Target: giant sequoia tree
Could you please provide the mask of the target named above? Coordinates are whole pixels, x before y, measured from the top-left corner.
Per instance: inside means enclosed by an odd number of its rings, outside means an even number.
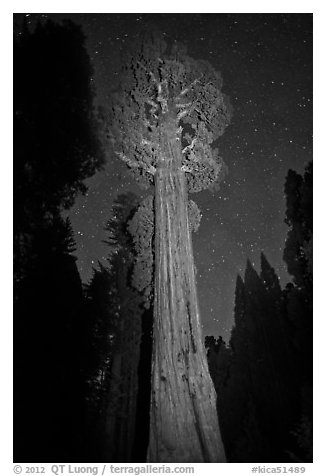
[[[141,41],[125,63],[121,77],[120,89],[116,95],[112,111],[110,134],[114,150],[121,159],[126,162],[139,181],[154,185],[154,200],[147,199],[144,205],[149,211],[147,215],[153,217],[154,243],[154,315],[150,421],[150,438],[147,459],[152,462],[224,462],[225,458],[216,412],[216,395],[208,370],[202,337],[197,296],[191,235],[191,229],[197,228],[200,214],[194,202],[188,203],[188,192],[197,192],[214,185],[222,177],[224,166],[217,150],[212,148],[212,144],[223,132],[230,120],[230,110],[225,96],[221,93],[222,81],[220,75],[205,61],[193,59],[187,55],[185,49],[175,44],[168,54],[165,42],[156,35]]]

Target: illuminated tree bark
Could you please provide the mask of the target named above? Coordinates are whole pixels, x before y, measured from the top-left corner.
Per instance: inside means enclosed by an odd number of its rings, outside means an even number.
[[[155,177],[155,286],[151,409],[150,438],[148,461],[155,462],[224,462],[225,456],[217,419],[215,391],[209,373],[202,338],[194,270],[193,252],[188,219],[187,194],[185,173],[181,169],[181,143],[164,131],[164,148],[167,154],[158,165]]]

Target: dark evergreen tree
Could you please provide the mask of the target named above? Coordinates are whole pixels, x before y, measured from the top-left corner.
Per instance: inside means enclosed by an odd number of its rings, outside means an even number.
[[[128,224],[131,218],[135,224],[136,209],[139,201],[133,193],[118,196],[113,206],[112,217],[107,224],[108,239],[106,241],[111,247],[107,268],[100,266],[100,270],[95,270],[92,281],[87,288],[88,312],[91,322],[93,339],[94,365],[89,378],[90,386],[90,405],[94,415],[93,426],[97,435],[96,441],[100,441],[99,461],[132,462],[134,457],[145,457],[146,439],[141,446],[138,440],[141,433],[137,416],[137,410],[141,412],[138,396],[138,381],[143,370],[140,360],[142,332],[145,325],[144,320],[149,318],[148,314],[144,315],[144,297],[132,286],[135,263],[135,250],[132,238],[128,230]],[[147,397],[148,405],[145,411],[149,412],[148,393]],[[147,380],[151,376],[147,371]]]
[[[86,190],[83,180],[93,174],[104,162],[104,154],[99,137],[99,126],[93,106],[94,92],[91,85],[92,68],[84,44],[85,39],[80,27],[68,21],[61,25],[48,21],[45,25],[38,24],[34,32],[30,33],[26,26],[22,35],[15,39],[14,46],[14,269],[16,286],[28,274],[32,258],[37,255],[38,243],[33,243],[39,229],[56,220],[59,210],[71,206],[77,193]]]
[[[104,157],[98,133],[99,125],[93,103],[94,93],[91,80],[93,72],[89,57],[84,44],[85,40],[81,27],[67,20],[60,25],[49,20],[43,26],[39,23],[33,33],[26,32],[14,42],[14,115],[15,163],[14,170],[17,183],[17,204],[21,205],[21,201],[27,192],[39,197],[42,205],[48,210],[55,207],[71,205],[78,192],[86,190],[83,180],[92,175],[103,163]],[[17,212],[22,210],[17,206]]]
[[[140,353],[141,331],[141,322],[142,312],[140,308],[142,301],[141,295],[130,286],[130,275],[132,271],[134,258],[131,246],[130,237],[127,233],[127,222],[135,207],[135,197],[119,197],[114,206],[113,219],[109,221],[108,226],[112,230],[113,234],[110,242],[115,241],[118,246],[115,254],[110,260],[111,267],[110,272],[113,280],[116,284],[116,288],[118,300],[115,311],[116,319],[116,328],[111,366],[109,390],[107,398],[106,421],[106,441],[107,447],[106,456],[108,461],[132,461],[132,455],[135,436],[136,415],[138,386],[138,372]],[[119,218],[122,225],[114,226],[119,224]]]
[[[218,339],[216,339],[212,336],[205,338],[205,346],[208,350],[207,351],[208,364],[210,373],[216,390],[217,394],[219,394],[220,387],[225,385],[229,375],[229,369],[231,353],[231,349],[227,346],[225,342],[220,335]]]
[[[252,336],[252,324],[249,316],[246,312],[245,290],[244,283],[238,274],[236,282],[235,297],[234,320],[235,324],[233,327],[230,340],[230,346],[232,353],[229,371],[229,378],[225,386],[221,388],[218,404],[220,409],[222,434],[229,462],[230,461],[241,461],[241,455],[237,460],[236,453],[236,446],[244,431],[244,421],[247,410],[247,403],[249,399],[248,389],[249,373],[248,364],[251,358],[250,351],[250,347]]]
[[[284,298],[279,281],[279,279],[274,270],[267,260],[263,252],[261,255],[261,272],[260,276],[266,290],[265,315],[266,315],[265,324],[272,354],[278,376],[279,383],[282,389],[283,401],[282,410],[282,427],[290,427],[297,409],[296,401],[298,392],[297,383],[297,369],[296,360],[293,353],[293,349],[291,342],[292,327],[286,314]]]
[[[246,269],[244,283],[238,275],[236,284],[235,305],[235,325],[232,331],[230,342],[231,353],[228,357],[227,376],[223,384],[219,386],[219,399],[218,404],[223,438],[229,460],[234,462],[253,461],[289,461],[288,450],[293,442],[290,433],[297,414],[298,388],[292,372],[293,362],[289,340],[289,327],[283,312],[284,308],[282,293],[276,273],[262,253],[261,260],[261,278],[248,260]],[[221,365],[217,358],[216,367]],[[215,385],[218,380],[213,378]],[[208,360],[212,359],[209,353]]]
[[[313,168],[311,161],[305,168],[303,177],[290,169],[285,182],[286,206],[286,222],[289,228],[284,251],[284,259],[287,265],[289,274],[293,275],[293,283],[289,283],[283,293],[285,308],[285,312],[292,330],[290,342],[293,350],[293,358],[296,364],[294,368],[298,387],[298,394],[300,401],[300,408],[293,431],[296,442],[289,453],[294,461],[312,461],[312,420],[313,334],[312,310],[313,300],[312,257],[313,235],[313,215],[312,211],[313,197]]]
[[[282,429],[285,406],[284,397],[280,380],[279,370],[276,359],[277,352],[282,350],[278,349],[280,337],[276,307],[268,308],[268,293],[264,284],[248,260],[245,274],[246,308],[248,313],[251,317],[254,329],[252,344],[252,354],[251,371],[253,398],[263,437],[269,453],[260,456],[260,460],[272,459],[279,462],[282,442]]]
[[[286,217],[285,222],[289,227],[284,253],[284,260],[287,265],[289,274],[293,275],[294,284],[300,288],[305,287],[308,292],[310,289],[312,278],[312,228],[313,222],[312,205],[313,201],[312,188],[312,161],[307,166],[303,177],[294,171],[289,169],[285,184],[286,206]]]
[[[70,22],[59,25],[48,21],[45,25],[38,24],[34,32],[30,33],[26,25],[22,34],[15,39],[14,48],[14,303],[14,461],[33,461],[46,462],[79,460],[83,452],[83,419],[84,409],[83,352],[85,348],[83,320],[83,302],[82,287],[73,253],[74,241],[70,223],[62,218],[61,211],[71,205],[77,193],[86,189],[82,181],[93,174],[105,160],[97,131],[98,126],[93,106],[93,91],[91,85],[91,66],[84,44],[84,37],[80,28]]]
[[[280,301],[281,297],[281,288],[278,277],[273,267],[269,263],[264,253],[261,253],[261,272],[260,276],[263,282],[265,289],[273,296],[273,300],[276,304]]]
[[[114,338],[116,330],[115,324],[116,318],[114,311],[117,307],[117,296],[116,287],[108,268],[98,262],[98,269],[94,269],[92,278],[89,284],[84,286],[85,304],[84,302],[85,330],[89,345],[85,354],[84,371],[84,378],[86,386],[85,396],[86,414],[85,428],[86,432],[87,457],[88,461],[104,461],[106,431],[105,426],[107,399],[110,376],[110,367],[112,360]]]
[[[224,167],[216,149],[212,149],[211,145],[223,132],[230,120],[230,109],[225,97],[221,92],[222,83],[220,75],[206,61],[197,61],[187,56],[186,51],[177,44],[168,54],[162,37],[150,35],[139,43],[127,59],[121,77],[121,85],[113,106],[110,132],[113,150],[129,167],[138,181],[154,185],[153,225],[155,229],[154,312],[151,412],[150,440],[147,461],[182,462],[224,461],[224,452],[215,411],[215,393],[209,374],[201,335],[188,211],[188,191],[199,191],[209,187],[221,179]],[[152,213],[148,200],[148,216]],[[194,217],[200,218],[193,207]]]
[[[153,196],[149,195],[146,199],[142,201],[134,215],[128,224],[128,229],[132,237],[135,251],[135,262],[132,274],[132,284],[144,297],[144,301],[145,307],[150,308],[153,303],[153,288],[154,270],[153,266],[154,262],[153,243],[154,221]]]
[[[230,461],[237,462],[264,461],[265,447],[254,402],[255,396],[254,382],[257,380],[256,361],[260,357],[256,354],[258,347],[258,337],[250,300],[252,294],[258,292],[256,281],[251,282],[250,276],[252,268],[248,261],[245,276],[245,283],[239,275],[236,282],[235,303],[235,324],[232,330],[230,344],[232,351],[231,361],[229,369],[229,377],[225,385],[220,391],[220,414],[224,416],[221,421],[222,431],[228,457]]]
[[[242,347],[247,348],[250,343],[250,336],[248,333],[251,328],[252,330],[252,325],[248,322],[248,318],[246,314],[245,291],[244,283],[241,277],[237,274],[235,293],[234,321],[234,325],[232,329],[232,332],[230,341],[230,345],[233,351],[237,353],[242,353]]]
[[[301,360],[302,370],[306,378],[311,379],[312,373],[311,367],[312,361],[312,247],[312,163],[308,163],[303,177],[290,169],[285,183],[286,205],[286,217],[285,221],[289,227],[284,253],[284,259],[287,265],[289,274],[293,275],[293,280],[294,286],[289,285],[286,294],[289,318],[292,322],[294,327],[294,336],[293,343],[297,350],[301,353],[303,341],[304,342],[306,351]]]
[[[83,381],[81,374],[82,350],[82,310],[83,300],[81,283],[74,257],[70,254],[73,237],[69,224],[58,216],[51,222],[43,225],[33,237],[35,245],[39,244],[35,249],[35,255],[27,256],[28,264],[28,273],[19,284],[19,292],[15,297],[14,346],[14,461],[65,461],[78,460],[82,450]]]

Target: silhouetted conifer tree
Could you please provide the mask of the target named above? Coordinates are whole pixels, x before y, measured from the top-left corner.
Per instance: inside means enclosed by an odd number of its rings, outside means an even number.
[[[235,304],[235,325],[232,330],[226,376],[223,384],[219,386],[219,397],[218,404],[222,433],[228,458],[232,461],[289,461],[287,450],[291,447],[292,441],[290,431],[295,419],[297,409],[295,398],[298,389],[292,374],[292,359],[288,333],[289,329],[284,313],[283,298],[277,275],[262,253],[261,260],[261,278],[248,260],[246,269],[244,283],[238,275],[236,283]],[[215,368],[220,365],[217,354]],[[212,355],[208,353],[209,363]],[[214,383],[219,381],[213,377]]]
[[[303,177],[294,171],[289,169],[285,184],[286,204],[286,217],[285,221],[289,228],[284,251],[284,259],[287,265],[289,274],[293,275],[294,284],[300,288],[305,287],[310,288],[312,277],[312,222],[313,218],[312,211],[312,161],[307,166]]]
[[[253,394],[254,402],[262,433],[268,448],[268,453],[260,457],[267,458],[273,458],[274,461],[278,461],[280,457],[282,438],[283,418],[285,414],[285,398],[280,379],[280,369],[278,365],[279,360],[277,354],[282,352],[280,345],[280,334],[277,305],[268,307],[271,303],[268,297],[268,292],[262,281],[248,260],[245,274],[246,308],[253,321],[254,333],[252,342],[253,354],[252,370]],[[285,357],[283,353],[281,360]]]
[[[24,33],[15,39],[14,49],[14,304],[14,461],[77,461],[83,452],[83,362],[84,332],[82,314],[83,301],[82,288],[73,252],[74,241],[70,223],[61,217],[61,209],[70,207],[77,193],[86,189],[82,181],[93,174],[103,163],[104,157],[99,138],[97,121],[93,106],[93,90],[91,86],[91,66],[84,44],[84,37],[79,27],[70,22],[59,25],[49,21],[45,25],[38,24],[32,34],[25,24]]]
[[[266,290],[271,294],[275,303],[278,303],[281,298],[281,288],[278,277],[273,267],[269,263],[264,253],[261,253],[261,272],[260,276],[262,280]]]
[[[100,270],[95,270],[92,281],[87,288],[88,312],[93,328],[95,363],[90,378],[90,406],[93,410],[95,418],[93,424],[100,446],[99,460],[122,462],[130,462],[135,457],[145,459],[146,438],[141,446],[137,440],[145,431],[139,431],[139,423],[136,419],[139,408],[138,394],[140,374],[144,370],[140,364],[141,341],[144,324],[141,319],[150,319],[144,316],[144,297],[132,286],[136,252],[132,238],[129,232],[129,223],[130,219],[135,223],[136,210],[139,202],[134,193],[119,195],[113,206],[112,217],[105,228],[109,235],[106,241],[111,248],[107,269],[101,265]],[[143,455],[136,455],[135,446]],[[151,376],[147,371],[147,380]],[[146,411],[149,412],[149,400]]]
[[[298,391],[296,376],[296,360],[293,354],[293,349],[291,345],[291,335],[292,329],[286,314],[284,298],[279,281],[280,280],[262,252],[261,257],[261,272],[260,276],[267,292],[266,295],[266,328],[268,333],[271,350],[277,371],[279,382],[282,388],[283,402],[281,414],[282,414],[282,424],[283,428],[289,428],[293,423],[294,416],[297,410],[295,402]]]
[[[245,336],[245,333],[249,331],[250,327],[249,323],[247,322],[248,318],[245,311],[246,310],[245,303],[245,290],[244,283],[241,277],[237,274],[235,293],[234,321],[234,325],[232,331],[232,336],[230,342],[231,347],[233,351],[241,353],[241,346],[248,346],[249,342],[249,335]]]
[[[220,335],[217,340],[212,336],[205,338],[205,346],[208,350],[207,351],[209,370],[213,380],[216,390],[217,394],[219,394],[219,388],[225,384],[227,380],[228,376],[231,351],[229,347],[227,347],[225,342]]]
[[[289,452],[294,461],[312,461],[312,363],[313,353],[312,320],[313,316],[312,311],[312,257],[313,235],[313,216],[312,212],[313,194],[313,172],[312,161],[305,168],[303,177],[290,169],[285,182],[286,206],[286,222],[289,228],[284,251],[284,259],[287,265],[289,274],[293,275],[293,283],[289,283],[283,293],[286,308],[285,312],[291,328],[290,342],[292,346],[295,363],[295,375],[298,386],[299,411],[296,424],[293,429],[293,434],[296,439],[296,444]]]
[[[250,272],[248,266],[252,267],[248,261],[244,281],[237,275],[235,298],[235,310],[234,314],[235,322],[231,335],[230,344],[232,351],[231,363],[229,370],[229,378],[224,388],[222,387],[220,393],[220,413],[223,417],[222,423],[222,432],[229,460],[235,462],[263,461],[263,454],[265,450],[258,419],[253,401],[255,397],[253,384],[255,377],[255,365],[257,357],[255,343],[258,339],[251,307],[250,296],[257,291],[255,282],[250,285]],[[256,430],[252,434],[252,428]]]
[[[51,222],[43,225],[33,237],[35,254],[27,256],[28,265],[25,269],[24,279],[19,282],[18,292],[15,296],[14,346],[15,350],[14,363],[14,439],[15,461],[71,461],[71,457],[78,459],[82,446],[83,381],[81,376],[82,326],[81,320],[83,299],[81,283],[74,257],[70,254],[73,237],[69,224],[58,216]]]

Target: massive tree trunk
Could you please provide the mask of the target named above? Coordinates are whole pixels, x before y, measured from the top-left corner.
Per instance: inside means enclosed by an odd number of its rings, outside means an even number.
[[[181,169],[181,148],[180,141],[165,131],[162,136],[162,146],[163,154],[155,175],[155,290],[151,398],[150,423],[150,440],[147,458],[149,462],[225,462],[225,455],[220,433],[216,409],[216,396],[214,387],[210,377],[202,337],[197,297],[192,246],[188,218],[187,195],[185,174]]]

